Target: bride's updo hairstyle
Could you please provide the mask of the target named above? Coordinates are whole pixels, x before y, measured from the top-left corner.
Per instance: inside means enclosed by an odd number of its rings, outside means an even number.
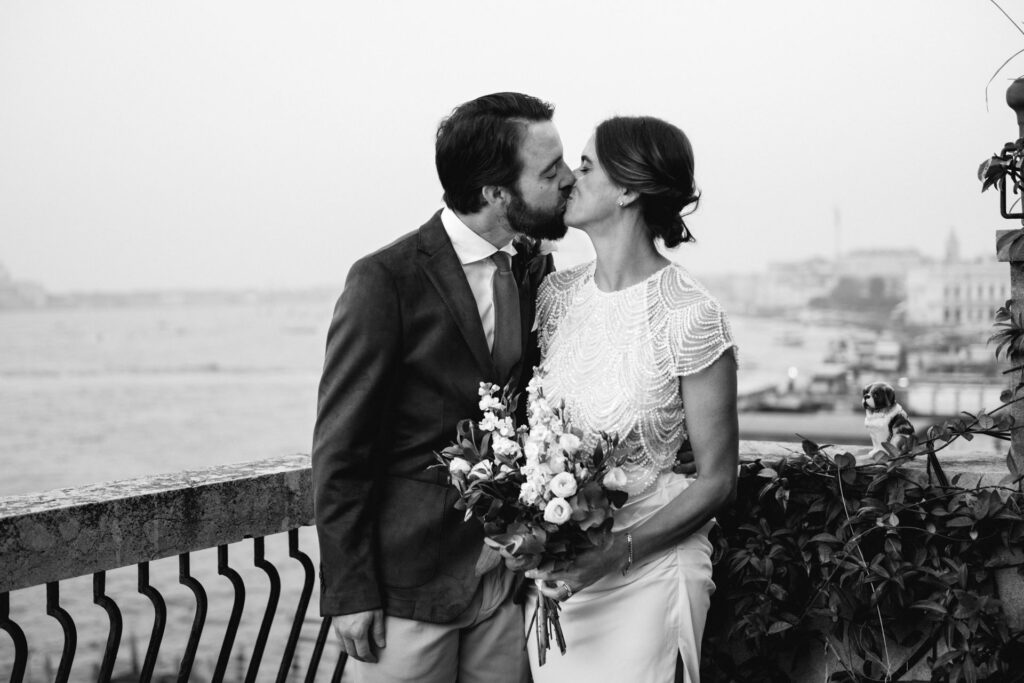
[[[640,117],[613,117],[599,124],[595,134],[595,143],[598,160],[607,175],[615,184],[637,192],[640,209],[653,239],[660,237],[666,247],[671,248],[695,239],[683,220],[686,209],[692,207],[685,215],[696,209],[699,197],[694,181],[694,161],[692,147],[686,135],[677,127],[656,117],[644,116]]]

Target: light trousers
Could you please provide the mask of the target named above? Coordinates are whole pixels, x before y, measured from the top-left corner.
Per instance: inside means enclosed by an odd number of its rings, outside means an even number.
[[[510,578],[505,571],[491,571],[483,577],[471,605],[454,621],[443,625],[389,616],[385,617],[386,647],[377,651],[378,663],[364,663],[350,657],[346,665],[345,680],[355,683],[526,683],[529,679],[529,666],[524,647],[523,607],[512,603]]]

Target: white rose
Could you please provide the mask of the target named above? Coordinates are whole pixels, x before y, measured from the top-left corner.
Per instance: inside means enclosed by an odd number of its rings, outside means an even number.
[[[556,497],[549,501],[544,509],[544,517],[545,521],[558,525],[562,524],[569,520],[572,512],[570,504],[563,498]]]
[[[486,460],[483,460],[473,465],[468,475],[470,479],[482,480],[486,481],[491,479],[492,475],[492,467],[490,462]]]
[[[624,471],[619,467],[612,467],[606,474],[602,482],[605,488],[611,490],[622,490],[625,488],[627,481],[627,477]]]
[[[471,466],[468,461],[460,457],[454,457],[449,464],[449,470],[452,475],[467,475],[471,470]]]
[[[564,433],[559,438],[559,446],[569,454],[572,455],[576,453],[579,449],[581,444],[579,437],[571,433]]]
[[[560,498],[567,498],[575,494],[577,490],[577,483],[573,475],[567,472],[561,472],[552,478],[549,484],[549,488],[554,495]]]

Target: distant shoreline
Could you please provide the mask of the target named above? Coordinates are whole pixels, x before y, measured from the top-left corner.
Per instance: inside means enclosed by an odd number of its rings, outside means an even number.
[[[299,289],[262,289],[258,288],[222,289],[182,289],[126,291],[72,292],[60,294],[48,293],[31,301],[6,301],[0,298],[0,314],[8,312],[70,308],[119,308],[141,306],[184,306],[200,304],[247,304],[328,299],[339,296],[340,288],[324,286]]]

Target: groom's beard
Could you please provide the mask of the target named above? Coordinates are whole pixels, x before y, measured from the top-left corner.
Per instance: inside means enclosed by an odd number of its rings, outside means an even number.
[[[515,233],[522,234],[535,239],[558,240],[565,236],[567,232],[567,227],[564,222],[564,204],[552,211],[546,211],[528,206],[519,193],[513,190],[506,214],[510,227]]]

